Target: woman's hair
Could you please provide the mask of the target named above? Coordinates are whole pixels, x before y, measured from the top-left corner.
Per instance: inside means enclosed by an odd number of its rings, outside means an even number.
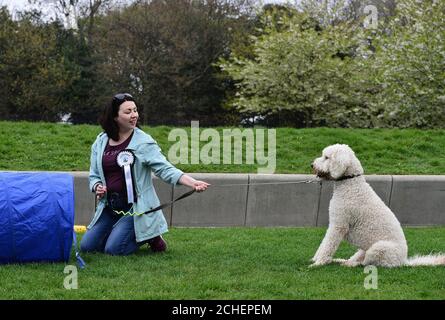
[[[136,103],[134,99],[131,94],[125,93],[117,93],[112,99],[106,106],[99,118],[99,123],[109,138],[110,138],[116,141],[119,140],[119,127],[117,123],[114,119],[118,116],[119,106],[126,101],[132,101]]]

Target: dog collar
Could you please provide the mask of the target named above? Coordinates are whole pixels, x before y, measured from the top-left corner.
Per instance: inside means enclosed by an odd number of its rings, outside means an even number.
[[[335,180],[336,181],[341,181],[354,178],[361,176],[361,174],[356,175],[344,176]]]

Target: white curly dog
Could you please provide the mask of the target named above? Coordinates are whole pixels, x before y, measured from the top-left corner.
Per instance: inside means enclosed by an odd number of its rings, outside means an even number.
[[[329,205],[329,227],[321,244],[312,259],[314,263],[310,266],[319,266],[334,262],[347,266],[371,265],[389,267],[427,265],[445,265],[445,255],[416,256],[408,259],[407,255],[408,251],[407,244],[402,228],[396,217],[373,190],[365,180],[363,169],[353,150],[348,145],[340,144],[335,144],[324,149],[321,157],[314,160],[312,166],[316,175],[323,179],[335,181],[333,195]],[[342,240],[346,240],[359,249],[350,259],[332,259]]]

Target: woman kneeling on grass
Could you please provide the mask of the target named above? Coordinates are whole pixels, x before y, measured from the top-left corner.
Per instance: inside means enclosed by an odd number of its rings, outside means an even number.
[[[123,215],[124,212],[141,213],[149,210],[159,205],[159,200],[155,192],[151,175],[152,171],[162,180],[173,185],[180,184],[194,188],[198,192],[205,191],[210,184],[203,181],[197,181],[169,163],[162,153],[155,140],[138,127],[137,122],[139,117],[135,101],[130,94],[124,93],[115,95],[110,103],[105,109],[99,121],[104,131],[97,138],[92,147],[89,180],[90,189],[95,192],[98,202],[95,214],[81,242],[81,250],[85,252],[103,252],[113,255],[127,255],[133,253],[142,245],[147,242],[152,251],[157,252],[165,251],[167,246],[162,234],[168,231],[167,224],[161,209],[152,213],[139,215]]]

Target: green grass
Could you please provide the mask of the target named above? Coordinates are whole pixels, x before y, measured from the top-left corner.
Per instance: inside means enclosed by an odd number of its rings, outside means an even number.
[[[170,249],[164,254],[153,254],[145,247],[129,257],[113,257],[100,254],[84,254],[88,267],[78,273],[78,290],[66,290],[63,286],[65,264],[44,264],[4,265],[0,267],[0,299],[445,299],[445,267],[431,267],[378,269],[378,290],[364,289],[365,274],[363,268],[347,268],[333,265],[317,268],[308,268],[310,260],[324,236],[325,228],[172,228],[166,236]],[[445,174],[445,130],[351,129],[332,129],[326,128],[304,129],[277,128],[277,173],[310,173],[309,165],[325,146],[335,143],[347,143],[354,149],[368,174]],[[0,170],[85,171],[89,169],[90,146],[101,129],[97,126],[87,125],[70,126],[58,124],[2,121],[0,125]],[[445,227],[430,228],[405,228],[411,255],[445,251]],[[224,172],[257,173],[257,164],[176,165],[185,172]],[[173,142],[167,141],[172,126],[142,127],[155,138],[166,155]],[[337,251],[337,257],[349,257],[356,250],[344,242]],[[225,128],[216,128],[220,133]]]
[[[164,254],[153,254],[143,247],[135,254],[127,257],[114,257],[101,254],[82,254],[88,268],[78,271],[78,290],[67,290],[63,287],[65,263],[43,264],[5,265],[0,267],[0,299],[266,299],[270,300],[279,299],[445,299],[445,267],[403,267],[390,269],[378,268],[378,290],[364,289],[364,282],[367,275],[362,267],[352,268],[331,265],[315,268],[308,268],[309,260],[315,252],[325,232],[325,228],[173,228],[165,236],[170,249]],[[404,228],[411,255],[445,251],[445,228]],[[342,243],[335,257],[348,257],[356,251],[348,244]]]
[[[367,174],[445,174],[445,130],[387,129],[338,129],[324,128],[304,129],[276,128],[277,141],[276,173],[311,173],[309,165],[325,146],[335,143],[347,143],[353,148],[361,161]],[[90,148],[97,134],[102,131],[99,126],[87,125],[78,125],[72,126],[46,123],[12,122],[0,121],[0,170],[88,171],[89,165]],[[243,160],[243,164],[199,164],[189,165],[178,164],[177,167],[187,172],[222,172],[257,173],[258,164],[248,165]],[[168,141],[168,135],[174,127],[159,126],[155,127],[142,127],[145,131],[151,134],[157,141],[166,155],[175,141]],[[220,133],[225,128],[216,128]],[[200,142],[202,147],[207,142]],[[191,128],[185,128],[189,133]]]

